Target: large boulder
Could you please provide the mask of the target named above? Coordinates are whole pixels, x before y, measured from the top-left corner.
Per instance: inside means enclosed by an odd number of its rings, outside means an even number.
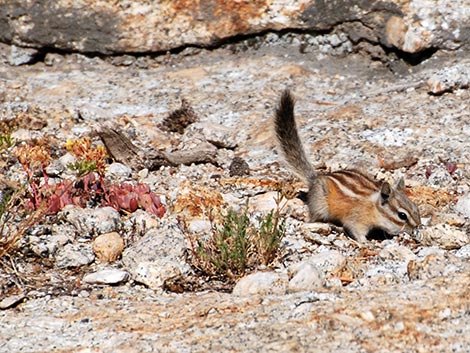
[[[338,30],[347,33],[353,42],[364,40],[412,53],[434,48],[456,49],[468,40],[470,32],[470,4],[464,1],[442,0],[437,1],[425,0],[316,0],[292,1],[276,0],[235,1],[202,0],[198,1],[136,1],[119,0],[111,2],[99,0],[70,1],[66,0],[0,0],[0,42],[39,49],[54,48],[60,50],[108,54],[161,52],[188,46],[213,46],[233,37],[286,29],[293,29],[321,31]]]

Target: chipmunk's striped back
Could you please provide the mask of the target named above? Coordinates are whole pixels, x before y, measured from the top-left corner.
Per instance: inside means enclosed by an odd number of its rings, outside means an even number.
[[[284,91],[275,115],[275,130],[282,151],[287,161],[299,175],[308,182],[309,188],[307,199],[310,215],[312,221],[324,221],[342,225],[348,234],[361,242],[365,242],[367,234],[373,229],[381,229],[393,236],[403,230],[411,231],[421,223],[417,206],[409,200],[403,192],[404,188],[404,182],[401,178],[393,187],[387,182],[379,182],[356,170],[343,170],[330,173],[319,174],[314,171],[307,158],[298,134],[294,116],[294,101],[289,91]]]

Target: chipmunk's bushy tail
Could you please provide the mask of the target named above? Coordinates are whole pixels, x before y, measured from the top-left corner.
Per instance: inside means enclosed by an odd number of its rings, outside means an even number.
[[[295,102],[289,90],[285,90],[282,95],[275,113],[275,130],[278,141],[286,160],[298,175],[303,179],[310,180],[314,179],[317,175],[306,156],[302,143],[299,137],[294,115],[294,108]]]

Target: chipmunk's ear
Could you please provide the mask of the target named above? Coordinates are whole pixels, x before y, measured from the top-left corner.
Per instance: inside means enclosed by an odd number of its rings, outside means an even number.
[[[391,187],[389,183],[385,181],[382,185],[380,190],[381,196],[384,201],[388,200],[389,197],[391,193],[392,192]]]
[[[395,190],[400,191],[404,190],[405,188],[405,182],[403,177],[399,177],[401,178],[395,183],[394,188]]]

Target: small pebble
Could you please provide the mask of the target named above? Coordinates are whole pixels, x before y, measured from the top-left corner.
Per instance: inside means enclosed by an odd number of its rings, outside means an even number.
[[[101,234],[94,240],[93,245],[93,250],[97,258],[102,262],[113,262],[117,260],[121,255],[123,251],[125,246],[124,241],[120,235],[116,232],[111,232],[109,233]]]
[[[100,271],[88,274],[83,277],[83,281],[90,284],[117,284],[125,281],[129,278],[129,274],[125,271],[117,269],[106,269]]]

